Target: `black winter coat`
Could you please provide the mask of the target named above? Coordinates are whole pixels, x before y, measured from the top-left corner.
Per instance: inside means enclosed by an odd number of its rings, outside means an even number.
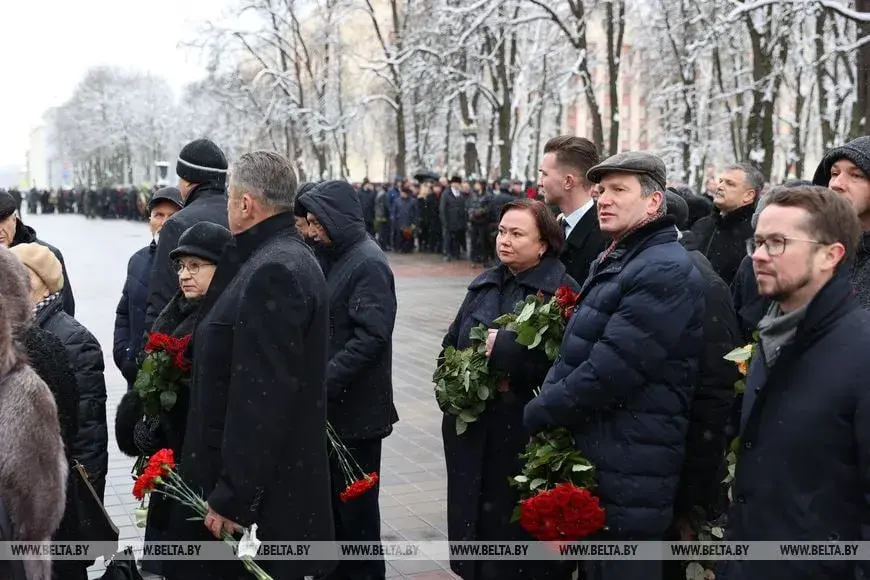
[[[715,272],[707,259],[699,251],[692,251],[688,254],[703,277],[705,285],[705,307],[703,319],[703,355],[700,361],[700,376],[691,406],[689,431],[686,440],[686,454],[676,501],[676,512],[685,514],[692,506],[702,506],[709,515],[721,510],[718,501],[721,482],[724,476],[724,452],[726,444],[726,426],[730,418],[734,397],[734,384],[740,377],[736,365],[722,357],[741,344],[740,333],[728,286]]]
[[[63,311],[60,299],[48,304],[37,313],[35,322],[40,328],[57,336],[63,344],[71,366],[74,370],[78,389],[78,428],[71,454],[87,469],[90,481],[101,498],[104,493],[108,462],[108,441],[106,411],[107,394],[104,376],[104,361],[101,348],[96,338],[74,318]]]
[[[518,457],[529,440],[522,425],[524,407],[549,370],[550,362],[544,354],[518,345],[512,332],[500,331],[495,342],[489,365],[501,375],[508,377],[510,390],[489,402],[486,411],[460,435],[456,435],[454,415],[444,414],[442,427],[447,473],[448,538],[452,541],[534,541],[532,537],[510,519],[520,497],[507,481],[522,470],[522,463]],[[464,301],[442,344],[460,349],[470,346],[469,332],[480,324],[490,327],[494,319],[513,310],[516,303],[541,291],[548,301],[560,286],[567,285],[576,291],[580,286],[566,274],[564,265],[555,257],[547,257],[536,267],[514,277],[504,265],[487,270],[470,284]],[[478,580],[482,578],[511,579],[570,577],[563,567],[554,562],[538,562],[452,560],[451,569],[466,580]]]
[[[149,281],[157,245],[153,240],[150,245],[139,250],[132,255],[128,263],[126,279],[116,311],[113,346],[113,360],[130,386],[135,380],[137,369],[135,359],[143,345]]]
[[[158,419],[145,420],[143,404],[137,392],[131,389],[123,396],[116,413],[115,430],[116,440],[121,451],[130,457],[148,456],[163,448],[171,448],[177,458],[181,456],[189,403],[189,390],[183,389],[178,393],[175,405],[168,411],[162,412]],[[189,301],[179,292],[167,306],[154,323],[152,331],[180,338],[194,333],[200,301]],[[145,538],[146,542],[166,542],[172,508],[172,501],[159,494],[151,494],[149,498]],[[134,433],[138,423],[148,426],[150,448],[139,447]],[[143,564],[143,570],[161,574],[163,563],[150,559]],[[131,364],[139,367],[146,354],[141,350]]]
[[[325,374],[329,317],[326,284],[318,264],[296,230],[293,213],[281,213],[234,237],[236,242],[226,250],[202,304],[192,344],[193,374],[180,473],[192,489],[202,490],[207,502],[217,513],[241,525],[258,524],[258,537],[264,541],[330,541],[334,539],[326,432]],[[247,575],[239,563],[172,560],[165,564],[167,578],[234,579]],[[262,567],[275,578],[296,578],[328,572],[328,563],[288,559],[261,562]],[[201,521],[186,521],[194,514],[175,503],[172,509],[170,534],[174,540],[214,540]]]
[[[611,537],[660,540],[671,522],[673,505],[684,460],[685,439],[689,424],[689,408],[703,350],[704,280],[679,242],[672,218],[663,218],[636,230],[596,264],[581,290],[581,301],[566,330],[559,356],[547,375],[540,394],[526,406],[524,418],[527,429],[533,433],[552,427],[567,427],[573,431],[578,450],[595,465],[598,487]]]
[[[568,274],[582,285],[588,276],[590,267],[606,247],[607,241],[600,230],[597,214],[597,205],[593,205],[584,215],[571,231],[568,237],[560,258],[565,265]]]
[[[62,290],[62,299],[64,311],[71,316],[75,316],[75,301],[64,259],[62,254],[59,249],[39,239],[36,234],[35,230],[31,227],[24,224],[19,217],[16,227],[16,231],[11,246],[13,246],[24,243],[36,243],[46,247],[56,256],[61,265],[64,282],[64,286]]]
[[[318,218],[332,241],[330,246],[322,249],[329,295],[330,326],[329,355],[326,377],[328,419],[342,439],[353,440],[382,438],[389,435],[398,418],[393,402],[392,375],[392,338],[397,308],[394,278],[386,257],[378,245],[366,235],[355,193],[346,182],[327,182],[302,196],[301,203]],[[397,199],[397,208],[403,202]]]
[[[65,349],[59,337],[32,324],[23,333],[21,339],[31,367],[50,389],[56,402],[61,435],[63,440],[68,464],[73,465],[72,450],[78,428],[78,418],[77,413],[79,396],[76,378],[71,366]],[[59,527],[51,539],[58,541],[74,541],[84,539],[80,537],[78,517],[74,507],[74,496],[68,493],[66,499],[66,508]]]
[[[442,192],[439,202],[439,213],[442,226],[446,232],[464,231],[467,226],[468,217],[467,213],[468,203],[467,196],[460,194],[458,197],[452,193],[449,187]]]
[[[696,237],[694,249],[701,251],[712,264],[714,271],[721,276],[726,283],[730,285],[736,274],[741,262],[746,255],[746,240],[754,235],[751,221],[755,208],[755,204],[751,204],[724,215],[718,212],[697,221],[691,228]]]
[[[870,478],[870,396],[866,382],[870,372],[870,314],[861,308],[852,292],[847,269],[843,266],[835,277],[812,299],[791,343],[785,345],[771,369],[760,350],[750,368],[742,407],[740,443],[726,539],[736,541],[822,541],[853,542],[870,540],[866,519]],[[760,580],[847,579],[870,577],[870,563],[826,560],[803,561],[733,561],[722,564],[716,579]]]
[[[733,302],[738,318],[743,342],[747,343],[753,341],[753,336],[759,323],[771,304],[769,299],[759,296],[752,260],[748,255],[742,261],[731,285],[731,291]]]
[[[181,234],[194,225],[202,221],[215,223],[224,227],[228,227],[226,190],[221,186],[210,184],[201,184],[192,190],[185,202],[184,208],[173,215],[167,220],[161,230],[148,285],[148,305],[146,310],[145,331],[150,330],[154,321],[178,291],[178,277],[172,266],[172,262],[169,257],[170,252],[176,248]]]

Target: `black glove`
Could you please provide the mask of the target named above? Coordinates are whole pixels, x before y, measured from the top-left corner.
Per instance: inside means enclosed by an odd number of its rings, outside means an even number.
[[[137,375],[138,375],[139,367],[134,360],[129,360],[124,362],[121,369],[122,376],[131,384],[135,382]]]
[[[163,438],[161,435],[161,422],[160,418],[152,418],[150,419],[142,418],[135,424],[133,436],[136,447],[140,450],[143,455],[148,456],[152,455],[164,447]]]

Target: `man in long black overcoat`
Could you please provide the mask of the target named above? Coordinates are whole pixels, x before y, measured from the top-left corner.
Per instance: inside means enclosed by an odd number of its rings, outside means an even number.
[[[314,256],[296,230],[293,212],[296,190],[295,170],[277,153],[260,151],[243,155],[234,165],[228,196],[228,222],[235,239],[218,264],[211,287],[205,297],[192,345],[193,372],[186,434],[180,464],[180,473],[193,490],[201,490],[210,508],[204,522],[186,520],[194,514],[187,509],[174,509],[172,517],[172,539],[194,541],[213,539],[223,529],[232,530],[257,524],[260,541],[330,541],[334,540],[326,434],[325,373],[327,361],[328,305],[326,282]],[[168,563],[167,579],[250,579],[239,563],[223,561],[174,561]],[[326,562],[288,559],[263,561],[261,565],[273,578],[294,580],[331,571]]]

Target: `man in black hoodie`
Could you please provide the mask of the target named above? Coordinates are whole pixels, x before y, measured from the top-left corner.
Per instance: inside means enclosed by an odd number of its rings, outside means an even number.
[[[189,143],[182,148],[177,161],[176,172],[179,178],[178,186],[184,205],[183,209],[174,214],[163,226],[158,243],[148,286],[148,302],[144,328],[149,331],[154,321],[178,290],[178,279],[168,254],[178,246],[178,239],[184,231],[203,220],[227,227],[227,203],[226,190],[227,160],[221,149],[209,139],[199,139]]]
[[[834,148],[826,152],[814,175],[813,183],[830,189],[845,197],[853,207],[858,215],[862,228],[862,236],[854,258],[850,266],[850,272],[853,289],[862,308],[870,308],[870,137],[864,136],[838,147]]]
[[[319,252],[329,291],[330,335],[326,380],[327,394],[327,418],[365,474],[379,471],[382,439],[392,433],[392,426],[398,419],[394,405],[391,379],[392,339],[397,307],[393,275],[383,251],[367,233],[358,196],[348,182],[330,181],[318,185],[301,197],[300,204],[308,210],[309,232]],[[377,487],[348,503],[341,501],[339,496],[348,484],[334,454],[330,458],[333,493],[333,515],[337,541],[380,542],[380,520]],[[342,561],[330,578],[375,580],[385,578],[384,560],[362,561]]]

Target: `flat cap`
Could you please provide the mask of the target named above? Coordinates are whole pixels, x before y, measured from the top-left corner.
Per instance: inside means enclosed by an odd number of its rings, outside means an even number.
[[[661,192],[665,191],[667,178],[666,168],[662,159],[655,155],[644,152],[627,151],[612,156],[592,168],[587,173],[587,179],[594,183],[599,183],[605,174],[616,172],[631,173],[647,175],[661,187]]]
[[[0,191],[0,220],[4,220],[17,210],[18,206],[12,195],[4,191]]]

